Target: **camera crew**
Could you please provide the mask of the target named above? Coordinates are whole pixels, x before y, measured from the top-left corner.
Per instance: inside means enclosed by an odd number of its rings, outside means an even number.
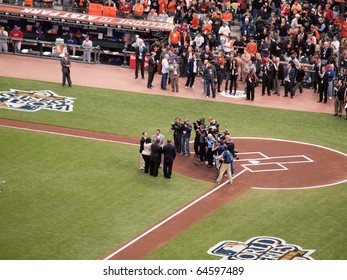
[[[207,133],[206,129],[205,124],[201,124],[197,132],[197,133],[199,137],[199,152],[200,160],[201,162],[206,161],[206,150],[207,142],[206,144]]]
[[[192,127],[188,119],[186,119],[183,124],[182,129],[181,146],[181,152],[182,156],[184,153],[186,157],[190,156],[190,148],[189,144]]]
[[[175,122],[171,124],[171,128],[173,131],[174,140],[174,144],[176,152],[181,152],[181,147],[182,129],[182,125],[180,117],[176,117],[175,120]]]
[[[194,140],[194,148],[195,156],[198,157],[200,156],[199,147],[199,142],[200,136],[199,134],[200,126],[205,123],[205,119],[204,118],[200,118],[195,122],[193,122],[193,126],[194,130],[196,133]]]

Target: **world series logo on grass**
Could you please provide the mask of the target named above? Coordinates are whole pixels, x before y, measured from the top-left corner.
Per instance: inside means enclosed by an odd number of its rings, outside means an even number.
[[[0,92],[0,108],[21,111],[36,112],[42,109],[51,110],[62,112],[72,112],[73,108],[74,98],[69,97],[61,96],[54,92],[50,90],[30,91],[26,91],[14,89],[10,89],[10,91],[4,91]]]
[[[299,245],[286,244],[286,241],[282,239],[274,237],[261,236],[257,236],[250,239],[245,242],[236,241],[230,240],[221,242],[216,245],[207,252],[212,255],[219,256],[226,260],[314,260],[310,255],[316,250],[312,250],[302,249]]]

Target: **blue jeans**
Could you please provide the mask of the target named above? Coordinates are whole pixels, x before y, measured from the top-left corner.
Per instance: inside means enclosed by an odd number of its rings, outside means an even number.
[[[162,74],[161,85],[161,89],[166,90],[167,83],[168,73],[164,73]]]
[[[182,137],[181,148],[181,153],[183,153],[187,156],[191,155],[190,154],[189,138]]]
[[[210,96],[210,90],[212,90],[212,97],[214,98],[216,96],[215,83],[213,79],[206,79],[206,83],[207,91],[206,95],[209,96]]]

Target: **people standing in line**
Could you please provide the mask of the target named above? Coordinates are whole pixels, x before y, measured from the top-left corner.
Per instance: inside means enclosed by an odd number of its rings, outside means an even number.
[[[219,159],[222,163],[220,168],[219,175],[216,181],[217,184],[219,184],[225,172],[227,172],[229,179],[229,184],[233,184],[233,180],[231,172],[231,164],[233,160],[233,158],[229,150],[228,149],[227,145],[223,145],[223,152]]]
[[[162,151],[164,156],[164,160],[163,169],[164,177],[168,179],[171,179],[172,173],[172,169],[174,160],[176,156],[176,152],[175,147],[171,144],[171,140],[169,139],[168,138],[167,143],[163,148]]]
[[[294,90],[294,94],[296,97],[297,93],[298,88],[301,94],[303,91],[303,87],[302,83],[305,76],[305,73],[304,66],[299,66],[301,67],[297,70],[296,77],[296,82]]]
[[[288,97],[288,92],[289,94],[292,99],[294,94],[293,87],[295,76],[295,71],[292,67],[292,64],[288,62],[286,70],[284,72],[284,80],[285,84],[284,86],[285,88],[284,97]]]
[[[326,66],[326,70],[328,74],[328,90],[327,94],[329,99],[331,100],[333,95],[333,90],[334,86],[333,86],[335,74],[333,67],[332,68],[331,64],[327,64]]]
[[[153,87],[152,83],[153,83],[154,76],[156,71],[157,65],[155,58],[156,52],[151,52],[151,55],[148,60],[148,75],[147,88],[151,88]]]
[[[139,68],[140,66],[141,76],[143,80],[144,78],[144,69],[145,59],[147,51],[147,49],[144,45],[144,44],[143,40],[140,40],[138,46],[135,47],[136,64],[135,71],[135,79],[139,78],[138,77],[138,74]]]
[[[62,67],[62,84],[63,88],[66,84],[66,80],[68,82],[68,86],[71,87],[72,85],[70,74],[71,64],[69,57],[69,56],[68,52],[65,52],[63,57],[60,59],[60,63]]]
[[[280,63],[280,58],[275,56],[273,65],[274,67],[274,76],[273,80],[274,92],[275,95],[280,96],[280,80],[281,74],[283,71],[283,67]]]
[[[144,149],[144,145],[147,138],[147,132],[145,131],[143,131],[140,140],[140,146],[139,150],[140,156],[140,170],[143,170],[144,168],[145,163],[143,158],[142,156],[142,152]]]
[[[255,74],[254,69],[255,68],[251,67],[250,66],[248,74],[246,76],[246,100],[249,100],[254,101],[254,97],[255,85],[257,83],[258,79],[257,75]]]
[[[172,63],[169,68],[169,77],[171,85],[172,92],[175,92],[175,90],[178,94],[179,90],[178,78],[179,72],[179,65],[176,60],[175,58],[172,62]]]
[[[5,29],[4,26],[0,26],[0,52],[8,52],[8,33]]]
[[[230,70],[230,87],[229,94],[232,95],[236,95],[237,84],[238,80],[238,69],[239,67],[237,59],[231,55],[232,59],[230,63],[229,72]]]
[[[194,86],[195,78],[198,72],[198,62],[196,58],[196,53],[192,54],[192,58],[189,60],[187,70],[187,80],[185,86],[186,89],[189,85],[190,88],[194,88]]]
[[[262,79],[262,96],[266,95],[265,94],[265,89],[269,97],[271,94],[271,88],[272,76],[274,76],[270,74],[271,71],[270,66],[270,61],[267,57],[265,60],[266,60],[265,64],[263,64],[261,65]]]
[[[160,144],[160,140],[158,137],[151,145],[150,165],[150,175],[156,177],[158,176],[158,172],[160,165],[161,161],[162,147]]]
[[[82,46],[84,50],[83,56],[83,60],[84,62],[88,61],[90,64],[91,60],[91,56],[93,44],[88,35],[87,35],[82,43]]]
[[[219,52],[218,56],[216,60],[215,65],[217,76],[217,92],[221,92],[221,85],[225,76],[225,61],[224,56],[222,52]]]
[[[342,80],[339,80],[335,88],[334,89],[334,94],[335,98],[334,103],[334,107],[335,111],[334,112],[334,116],[338,116],[342,117],[342,112],[345,98],[347,97],[346,82],[342,82]],[[347,110],[347,107],[346,108]]]
[[[185,119],[185,120],[182,127],[181,147],[181,155],[190,156],[190,137],[191,135],[192,127],[190,124],[190,123],[189,119]]]
[[[207,89],[206,98],[209,98],[212,90],[212,98],[216,98],[216,91],[215,84],[215,80],[217,80],[217,76],[215,67],[214,67],[210,61],[207,61],[207,65],[205,71],[204,69],[204,74],[206,81],[206,85]]]
[[[15,53],[20,53],[21,51],[21,40],[15,40],[17,39],[21,39],[25,36],[24,35],[20,29],[21,28],[15,25],[9,35],[11,37],[15,39],[12,39],[13,43],[13,48]]]
[[[142,155],[144,162],[144,173],[149,173],[150,165],[151,147],[152,145],[151,138],[147,137],[143,146],[144,147],[142,151]]]
[[[319,74],[319,100],[316,102],[321,103],[322,101],[325,103],[327,103],[328,87],[328,81],[329,75],[326,70],[326,66],[322,66],[322,69],[320,73]]]
[[[162,90],[166,90],[167,86],[167,80],[169,72],[169,66],[170,68],[169,61],[169,54],[165,54],[163,60],[162,58],[161,67],[161,71],[162,75],[161,82],[161,88]]]

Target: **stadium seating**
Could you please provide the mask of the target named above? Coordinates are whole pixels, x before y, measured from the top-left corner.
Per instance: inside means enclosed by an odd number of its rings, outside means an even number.
[[[116,17],[116,9],[115,7],[103,6],[103,16],[114,17]]]
[[[89,9],[88,13],[91,15],[103,16],[102,15],[103,6],[100,4],[90,3],[89,5]]]

